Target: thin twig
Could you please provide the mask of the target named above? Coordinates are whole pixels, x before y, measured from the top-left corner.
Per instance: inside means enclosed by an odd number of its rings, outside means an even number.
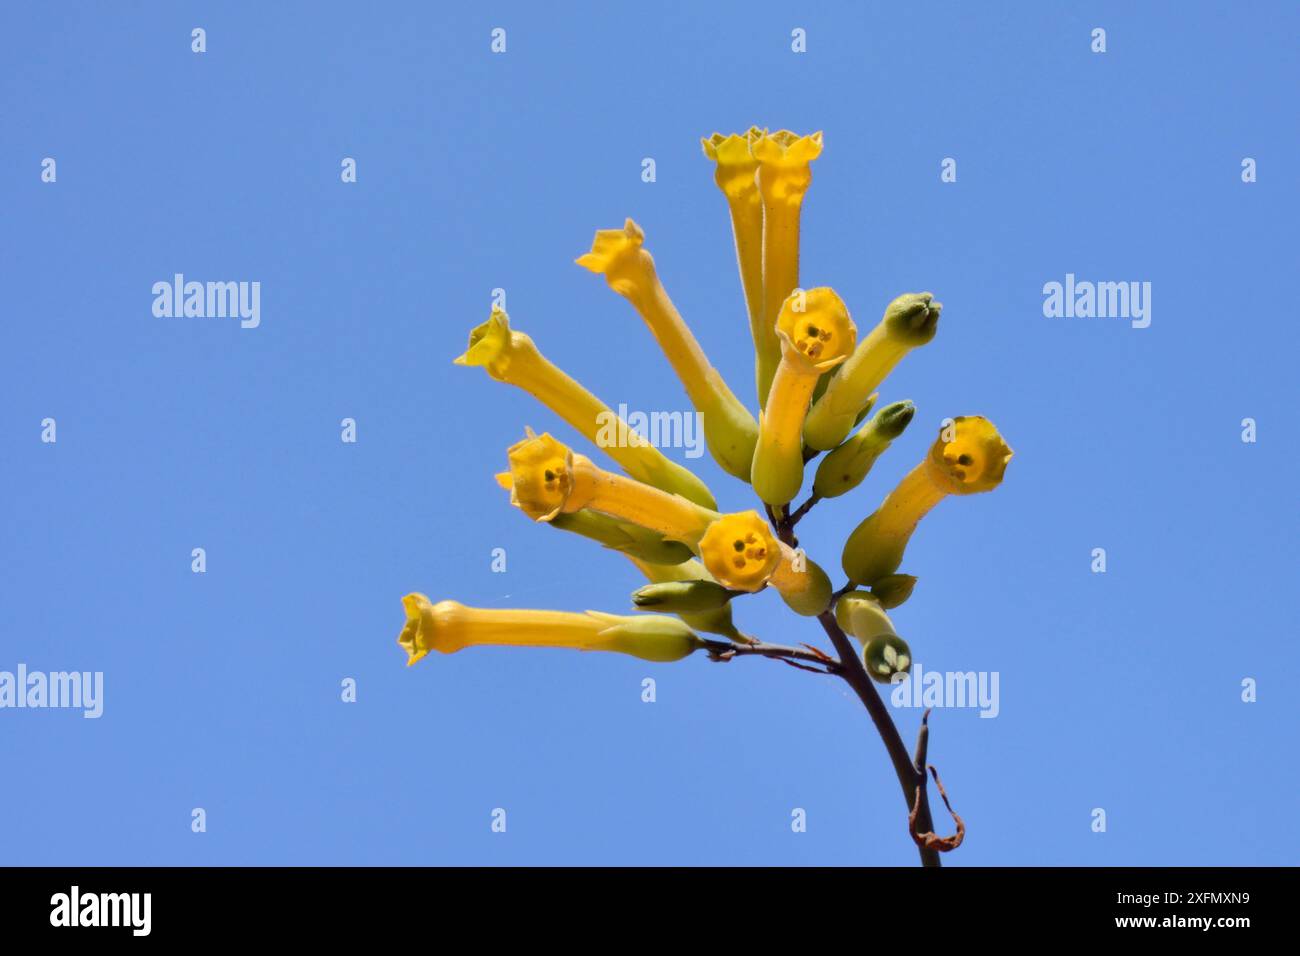
[[[833,610],[838,599],[847,593],[854,590],[856,586],[852,580],[846,582],[843,586],[832,594],[830,604],[831,609]]]
[[[740,656],[758,656],[782,660],[788,662],[799,661],[821,666],[826,669],[806,668],[819,673],[839,674],[841,666],[839,661],[817,649],[779,645],[758,641],[747,643],[701,638],[702,642],[711,659],[724,662]]]
[[[817,617],[840,656],[839,673],[854,690],[864,704],[886,749],[899,781],[910,816],[914,812],[914,828],[925,831],[934,831],[924,784],[924,773],[917,770],[884,703],[877,692],[850,640],[836,622],[833,611],[827,610]],[[933,847],[918,846],[922,865],[929,867],[941,867],[939,853]],[[926,735],[928,746],[928,727],[923,724],[923,731]]]
[[[792,528],[821,500],[821,496],[814,493],[803,503],[799,506],[788,516],[787,521],[788,526]]]

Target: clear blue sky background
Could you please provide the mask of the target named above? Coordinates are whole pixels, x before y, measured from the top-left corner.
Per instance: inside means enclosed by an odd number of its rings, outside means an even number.
[[[946,502],[922,525],[905,562],[921,583],[894,619],[925,668],[1000,672],[1001,716],[938,711],[930,752],[970,833],[949,864],[1280,864],[1296,862],[1295,333],[1296,6],[1289,4],[816,4],[713,5],[141,4],[117,12],[89,4],[7,4],[0,27],[2,268],[0,669],[103,670],[106,713],[96,722],[67,711],[0,711],[2,864],[914,864],[897,783],[862,708],[840,683],[760,660],[653,665],[614,655],[480,648],[407,668],[395,640],[408,590],[480,605],[624,611],[639,577],[623,558],[524,520],[490,478],[526,424],[582,441],[524,394],[449,363],[502,286],[515,324],[607,401],[645,410],[686,408],[680,387],[630,306],[574,263],[598,228],[639,220],[668,287],[713,361],[748,400],[752,361],[727,216],[698,137],[757,125],[826,131],[804,215],[803,283],[837,287],[865,331],[896,293],[930,289],[946,304],[938,337],[887,381],[881,400],[915,399],[919,419],[860,489],[811,513],[802,542],[838,578],[838,543],[924,451],[944,415],[988,414],[1017,452],[997,493]],[[262,282],[262,324],[153,317],[150,286],[175,274]],[[1065,277],[1152,282],[1153,324],[1044,318],[1041,286]],[[819,630],[766,594],[742,602],[742,625],[772,641],[818,640]],[[728,509],[750,508],[752,496],[705,459],[700,468]],[[357,158],[359,183],[340,183],[342,157]],[[1108,53],[1090,53],[1092,27],[1108,30]],[[1107,548],[1109,572],[1090,573],[1092,548]],[[208,53],[190,52],[192,27],[207,28]],[[488,52],[495,26],[508,30],[508,53]],[[191,548],[207,549],[207,574],[190,573]],[[942,158],[957,158],[958,183],[940,183]],[[44,417],[58,419],[58,444],[40,443]],[[43,157],[58,159],[57,184],[39,181]],[[657,678],[658,703],[640,701],[642,677]],[[344,416],[359,422],[355,446],[339,441]],[[1259,182],[1241,183],[1242,157],[1257,159]],[[494,807],[508,810],[507,834],[489,832]],[[807,29],[808,53],[790,52],[792,28]],[[508,573],[490,572],[494,547],[508,549]],[[1258,703],[1240,702],[1244,677],[1258,680]],[[358,703],[339,701],[344,677],[358,681]],[[1246,416],[1258,419],[1259,443],[1239,439]],[[190,832],[193,807],[207,810],[208,832]],[[642,158],[656,159],[658,182],[641,182]],[[1107,810],[1108,833],[1091,832],[1094,807]],[[807,810],[807,833],[790,831],[794,807]],[[910,740],[920,713],[897,713]]]

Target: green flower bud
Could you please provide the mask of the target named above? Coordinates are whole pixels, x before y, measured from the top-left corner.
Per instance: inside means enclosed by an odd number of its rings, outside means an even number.
[[[887,308],[882,321],[892,337],[912,348],[929,343],[935,336],[942,307],[941,303],[934,302],[931,294],[927,292],[901,295],[892,301]]]
[[[828,609],[834,588],[826,572],[810,558],[805,555],[797,560],[784,558],[769,582],[780,594],[787,606],[802,616],[816,616]],[[802,564],[802,570],[796,570],[796,564]]]
[[[748,642],[749,638],[740,632],[733,623],[731,605],[727,603],[715,609],[689,612],[676,612],[693,630],[717,634],[733,641]],[[692,559],[676,565],[656,564],[629,556],[633,563],[652,583],[700,580],[710,580],[709,572],[700,562]]]
[[[914,416],[915,407],[911,401],[901,401],[885,406],[853,436],[825,457],[819,465],[814,479],[813,493],[823,498],[835,497],[850,491],[864,480],[878,458],[905,429]]]
[[[879,578],[871,584],[870,592],[885,609],[893,609],[906,602],[910,597],[917,580],[916,576],[895,573]]]
[[[843,630],[865,644],[877,636],[896,633],[894,626],[876,598],[866,591],[856,590],[842,595],[837,602],[835,612],[837,622]]]
[[[906,674],[910,669],[912,658],[909,646],[903,639],[892,633],[880,635],[868,641],[863,653],[864,664],[869,675],[876,681],[888,685],[897,674]]]
[[[631,594],[636,609],[653,609],[671,612],[693,612],[715,610],[722,607],[738,593],[712,581],[704,580],[686,580],[647,584]]]

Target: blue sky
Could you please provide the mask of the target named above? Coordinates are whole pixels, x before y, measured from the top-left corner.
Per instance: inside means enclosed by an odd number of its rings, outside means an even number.
[[[1017,452],[997,492],[943,503],[918,531],[904,564],[921,582],[893,619],[926,669],[999,672],[1000,716],[949,708],[933,716],[931,753],[969,835],[949,864],[1293,864],[1297,653],[1294,386],[1296,9],[1293,5],[817,4],[638,5],[227,4],[9,5],[0,24],[0,181],[6,314],[0,349],[1,537],[0,669],[103,671],[105,712],[0,710],[2,864],[914,864],[897,784],[864,712],[842,683],[760,660],[652,665],[619,656],[485,648],[402,666],[400,597],[412,589],[478,606],[624,610],[639,577],[624,559],[525,520],[491,480],[526,424],[583,442],[529,396],[449,363],[503,287],[513,323],[611,405],[685,410],[679,383],[630,306],[574,262],[597,230],[637,219],[669,290],[715,365],[751,403],[752,357],[727,216],[698,137],[755,125],[826,131],[803,216],[803,284],[835,286],[865,333],[895,294],[929,289],[946,305],[937,337],[887,380],[881,400],[914,399],[918,418],[859,490],[815,509],[800,528],[803,545],[838,578],[839,543],[924,452],[944,415],[987,414]],[[193,279],[261,282],[261,324],[153,316],[151,286],[180,272]],[[1152,283],[1152,323],[1043,317],[1043,285],[1065,278]],[[737,607],[742,626],[774,642],[819,641],[820,630],[765,592]],[[707,459],[692,463],[732,511],[755,500]],[[358,183],[340,182],[342,157],[357,159]],[[191,28],[207,29],[207,53],[191,53]],[[507,53],[489,52],[492,28],[507,30]],[[339,441],[342,418],[357,420],[357,443]],[[944,157],[957,159],[957,183],[939,181]],[[1107,52],[1090,52],[1092,28],[1107,30]],[[657,679],[657,703],[641,702],[643,677]],[[192,548],[206,549],[207,573],[191,573]],[[807,53],[790,52],[793,28],[807,30]],[[1258,702],[1242,703],[1242,679],[1258,681]],[[807,833],[791,832],[791,809],[807,811]],[[1107,549],[1107,573],[1090,572],[1095,547]],[[41,182],[42,158],[57,160],[57,182]],[[1244,157],[1257,160],[1258,182],[1241,182]],[[1240,440],[1244,417],[1257,420],[1258,442]],[[507,833],[489,830],[496,807],[508,811]],[[910,741],[920,713],[895,713]],[[44,418],[57,420],[57,443],[41,443]],[[339,700],[345,677],[357,681],[357,703]],[[191,833],[191,809],[202,807],[208,832]],[[655,158],[657,182],[641,181],[642,158]],[[496,547],[508,553],[507,574],[489,568]]]

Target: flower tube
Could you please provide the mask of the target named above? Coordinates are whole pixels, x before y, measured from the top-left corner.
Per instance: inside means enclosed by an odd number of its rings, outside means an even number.
[[[577,613],[544,610],[478,609],[447,600],[433,604],[424,594],[412,593],[402,598],[407,619],[397,641],[407,653],[409,667],[434,650],[448,655],[469,646],[486,645],[553,647],[624,653],[649,661],[666,662],[681,660],[703,645],[682,620],[662,615],[621,616],[592,611]]]
[[[591,251],[576,260],[579,265],[605,277],[611,288],[629,300],[649,327],[678,376],[696,410],[702,414],[706,444],[715,459],[726,472],[747,481],[757,438],[757,423],[714,368],[665,291],[657,275],[651,255],[643,247],[644,232],[629,218],[622,229],[600,230],[596,234]]]
[[[785,130],[770,134],[765,132],[751,143],[751,151],[758,164],[757,182],[763,206],[763,247],[762,262],[764,311],[763,322],[765,335],[774,334],[781,305],[799,284],[800,223],[802,202],[812,179],[810,165],[822,152],[823,138],[821,131],[805,137]],[[773,362],[768,375],[759,379],[760,407],[765,407],[777,364]]]
[[[536,435],[528,428],[525,438],[508,449],[509,474],[498,476],[499,483],[511,489],[511,502],[535,521],[549,522],[561,514],[570,514],[585,508],[637,525],[693,547],[717,513],[684,498],[600,468],[584,456],[577,454],[548,434]]]
[[[842,556],[843,569],[851,581],[868,586],[899,569],[908,540],[920,521],[943,497],[990,491],[1000,484],[1013,453],[991,422],[981,416],[956,418],[942,430],[923,461],[910,472],[884,500],[877,510],[857,526],[846,542]]]
[[[626,422],[594,395],[543,356],[528,335],[511,329],[507,313],[494,307],[488,320],[471,331],[468,350],[453,361],[458,365],[481,366],[491,377],[527,391],[585,436],[599,446],[633,478],[668,492],[678,494],[706,507],[716,508],[716,501],[703,481],[683,466],[672,461],[630,429]]]
[[[799,492],[804,474],[803,437],[804,422],[812,395],[820,377],[844,361],[853,350],[856,339],[856,328],[843,301],[832,289],[822,287],[807,291],[797,290],[782,305],[776,328],[782,354],[764,410],[760,414],[760,432],[750,476],[754,490],[764,502],[774,506],[784,506]]]
[[[930,293],[900,295],[890,303],[881,321],[857,346],[854,352],[829,382],[825,391],[809,412],[804,428],[804,441],[809,447],[819,451],[835,448],[851,431],[865,402],[897,364],[910,351],[933,340],[943,305],[933,301]]]
[[[726,198],[730,214],[740,276],[755,349],[756,382],[760,399],[765,396],[780,360],[780,350],[773,325],[764,322],[763,289],[763,206],[757,183],[758,160],[752,154],[752,146],[765,132],[753,126],[745,135],[714,133],[710,138],[701,140],[705,155],[716,163],[715,181]]]

